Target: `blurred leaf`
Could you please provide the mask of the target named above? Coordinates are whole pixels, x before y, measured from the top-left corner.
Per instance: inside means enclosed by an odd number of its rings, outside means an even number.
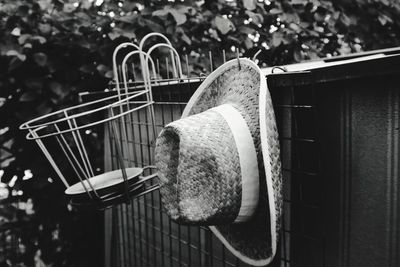
[[[246,13],[249,17],[250,18],[252,19],[252,23],[257,24],[255,25],[262,24],[264,22],[264,18],[261,14],[252,12],[252,11],[247,10]]]
[[[53,81],[49,83],[50,90],[54,93],[59,96],[63,96],[65,92],[64,93],[63,88],[61,84],[57,82]]]
[[[151,31],[158,32],[164,32],[164,30],[162,26],[156,22],[155,22],[150,19],[141,18],[140,20],[140,24],[141,24],[148,27]]]
[[[112,70],[108,70],[104,75],[104,77],[109,78],[109,79],[113,78],[113,71]]]
[[[40,32],[44,35],[46,35],[50,33],[51,33],[52,28],[51,27],[48,23],[39,23],[38,28]]]
[[[41,0],[37,1],[37,2],[42,10],[46,10],[50,9],[51,4],[52,0]]]
[[[274,32],[272,36],[272,44],[274,47],[278,47],[283,41],[283,34],[280,32]]]
[[[251,40],[248,38],[246,38],[244,42],[245,43],[245,47],[248,49],[251,49],[253,47],[253,43],[252,40]]]
[[[47,63],[47,55],[43,53],[35,53],[33,56],[34,60],[36,63],[37,64],[42,67],[46,65]]]
[[[243,4],[246,9],[248,10],[252,10],[256,9],[257,5],[257,0],[243,0]]]
[[[117,18],[116,21],[119,21],[132,24],[135,23],[136,19],[138,18],[138,14],[134,13],[132,13],[132,14],[120,17]]]
[[[22,35],[18,38],[18,40],[19,44],[23,44],[32,36],[29,34],[24,34]]]
[[[246,26],[240,26],[238,29],[238,31],[247,35],[249,34],[253,34],[255,30],[253,28]]]
[[[273,8],[268,12],[273,15],[281,14],[282,12],[283,11],[277,8]]]
[[[37,99],[37,97],[36,93],[32,92],[26,92],[22,94],[19,100],[22,102],[28,102],[33,101]]]
[[[93,1],[85,0],[81,0],[81,5],[80,7],[84,9],[88,9],[92,7],[93,3]]]
[[[27,79],[25,82],[26,87],[32,90],[33,91],[38,92],[38,93],[42,90],[43,86],[43,82],[39,79],[35,78],[30,78],[32,79]]]
[[[157,10],[153,12],[152,13],[153,16],[161,17],[165,17],[170,14],[171,15],[172,15],[178,26],[184,24],[186,21],[185,9],[177,10],[168,6],[167,6],[163,8],[165,9],[159,10]]]
[[[290,0],[291,4],[296,5],[304,5],[308,3],[308,0],[291,0],[291,2]]]
[[[64,3],[63,10],[64,12],[69,13],[73,12],[76,8],[74,5],[75,4],[70,3],[66,3],[65,5]]]
[[[46,101],[42,102],[36,109],[36,110],[38,114],[38,116],[42,116],[46,114],[49,114],[52,110],[52,109],[48,104]]]
[[[163,8],[165,9],[157,10],[153,12],[152,13],[153,16],[162,17],[167,16],[169,14],[169,10],[167,8]]]
[[[176,11],[178,10],[172,9],[171,8],[170,13],[174,18],[178,26],[184,24],[186,21],[186,15],[183,13]]]
[[[215,24],[218,30],[224,35],[225,35],[230,31],[235,29],[235,27],[233,23],[228,19],[218,16],[215,19]]]
[[[22,54],[17,51],[13,50],[8,50],[10,51],[7,51],[6,55],[9,56],[16,56],[20,61],[24,61],[26,60],[26,56]]]
[[[96,68],[99,73],[103,76],[106,77],[107,72],[111,70],[110,67],[107,66],[103,64],[99,64]]]
[[[94,72],[97,69],[91,64],[86,64],[82,66],[79,69],[81,72],[89,74]]]
[[[393,23],[393,20],[389,17],[384,14],[380,14],[378,18],[378,19],[381,24],[381,25],[385,26],[388,22],[391,23]]]

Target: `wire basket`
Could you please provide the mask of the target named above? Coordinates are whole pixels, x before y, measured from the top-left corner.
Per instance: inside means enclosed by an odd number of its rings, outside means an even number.
[[[144,176],[143,171],[147,169],[154,169],[153,165],[138,168],[129,164],[137,157],[135,149],[129,141],[136,136],[133,127],[134,113],[146,109],[153,126],[155,124],[151,84],[157,82],[157,76],[154,63],[150,56],[151,52],[161,46],[170,50],[171,60],[175,66],[174,73],[182,74],[178,53],[172,47],[167,38],[167,44],[157,44],[151,47],[147,53],[142,51],[143,43],[147,38],[158,34],[151,34],[143,39],[140,47],[132,43],[124,43],[118,46],[113,53],[114,93],[110,96],[57,111],[29,121],[21,125],[20,129],[30,131],[27,135],[27,140],[35,140],[51,165],[66,188],[65,194],[70,197],[72,205],[79,207],[96,207],[102,209],[109,207],[158,189],[157,183],[146,187],[146,182],[158,176],[150,170],[150,175]],[[92,133],[99,134],[103,132],[105,126],[110,139],[114,141],[109,144],[116,151],[117,163],[117,170],[97,174],[92,162],[102,153],[92,147],[102,147],[98,143],[99,137],[93,137]],[[143,81],[135,81],[135,67],[130,70],[128,66],[128,61],[132,60],[133,56],[139,56]],[[123,57],[122,64],[117,64],[117,54],[124,47],[132,50]],[[153,140],[156,136],[156,131],[153,127]]]

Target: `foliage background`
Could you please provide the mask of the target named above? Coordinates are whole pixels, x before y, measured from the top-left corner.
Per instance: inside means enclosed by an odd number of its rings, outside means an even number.
[[[111,78],[111,57],[113,49],[120,43],[130,40],[136,42],[149,32],[159,32],[168,36],[181,55],[188,54],[191,75],[209,71],[208,53],[212,50],[217,66],[221,61],[221,50],[225,50],[230,58],[236,46],[244,56],[253,56],[257,51],[262,50],[258,58],[263,66],[270,66],[388,47],[398,46],[400,42],[400,2],[395,0],[339,0],[335,1],[313,0],[153,0],[149,1],[113,0],[20,0],[10,1],[0,0],[0,157],[1,181],[12,195],[22,191],[21,199],[27,203],[28,198],[33,199],[36,212],[29,214],[26,209],[22,209],[23,219],[1,214],[0,223],[25,220],[36,223],[30,224],[32,236],[24,238],[30,247],[21,248],[28,261],[34,260],[46,264],[54,263],[58,259],[67,259],[73,251],[68,242],[73,242],[73,238],[64,237],[67,241],[54,238],[54,231],[68,232],[73,222],[58,223],[65,218],[82,218],[83,215],[67,209],[61,191],[61,186],[56,179],[47,179],[55,176],[36,145],[25,140],[25,133],[17,129],[22,122],[78,102],[78,92],[104,90]],[[74,223],[81,226],[100,214],[90,214]],[[37,251],[41,249],[47,251],[56,249],[45,257]],[[34,175],[31,180],[24,179],[27,169]],[[55,266],[71,266],[73,262],[63,261]],[[50,213],[55,214],[52,220],[44,218]],[[21,259],[20,266],[30,265]],[[0,258],[0,264],[11,258]],[[14,184],[8,184],[14,178]]]

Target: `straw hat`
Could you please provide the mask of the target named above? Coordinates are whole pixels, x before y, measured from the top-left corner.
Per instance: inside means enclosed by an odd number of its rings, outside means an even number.
[[[160,191],[164,208],[172,219],[179,223],[195,225],[209,225],[212,231],[232,253],[246,263],[261,267],[271,262],[276,252],[282,205],[280,152],[275,117],[265,78],[256,64],[247,59],[235,59],[226,63],[209,75],[196,91],[188,103],[180,120],[168,124],[157,138],[155,154],[160,180]]]

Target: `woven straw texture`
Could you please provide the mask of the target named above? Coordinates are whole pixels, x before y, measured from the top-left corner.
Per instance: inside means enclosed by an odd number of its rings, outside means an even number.
[[[207,84],[205,84],[206,88],[197,94],[192,107],[184,111],[185,120],[196,114],[201,113],[211,108],[224,104],[231,104],[239,111],[247,123],[254,141],[257,154],[260,184],[259,203],[254,216],[249,221],[239,224],[228,224],[215,226],[216,228],[229,244],[242,255],[250,259],[254,259],[254,262],[270,259],[273,253],[272,249],[271,222],[268,199],[268,193],[263,158],[259,124],[260,120],[259,105],[260,75],[259,69],[254,67],[249,64],[241,64],[241,68],[236,64],[225,68],[216,78]],[[276,222],[276,230],[277,237],[280,227],[280,218],[282,207],[282,194],[280,153],[277,129],[275,121],[275,117],[269,92],[267,92],[267,99],[265,112],[267,125],[267,139],[271,171],[270,175],[272,180],[276,217],[271,219]],[[188,158],[191,164],[202,164],[202,161]],[[165,192],[165,194],[175,194],[176,198],[179,192]],[[193,154],[199,154],[204,153],[197,150]],[[170,183],[179,184],[179,181],[175,180]],[[175,150],[180,149],[176,145],[175,141]],[[183,159],[175,160],[176,164]],[[171,157],[176,157],[179,155],[171,155]],[[173,189],[179,191],[177,186]],[[171,185],[169,190],[173,190]],[[180,146],[183,143],[181,139]],[[209,148],[203,148],[204,151]]]
[[[163,204],[171,218],[180,223],[202,225],[209,225],[228,224],[234,221],[238,214],[241,203],[241,179],[238,153],[235,144],[234,139],[228,125],[220,114],[215,111],[211,110],[176,121],[166,126],[157,139],[156,148],[156,161],[159,172],[160,186]]]

